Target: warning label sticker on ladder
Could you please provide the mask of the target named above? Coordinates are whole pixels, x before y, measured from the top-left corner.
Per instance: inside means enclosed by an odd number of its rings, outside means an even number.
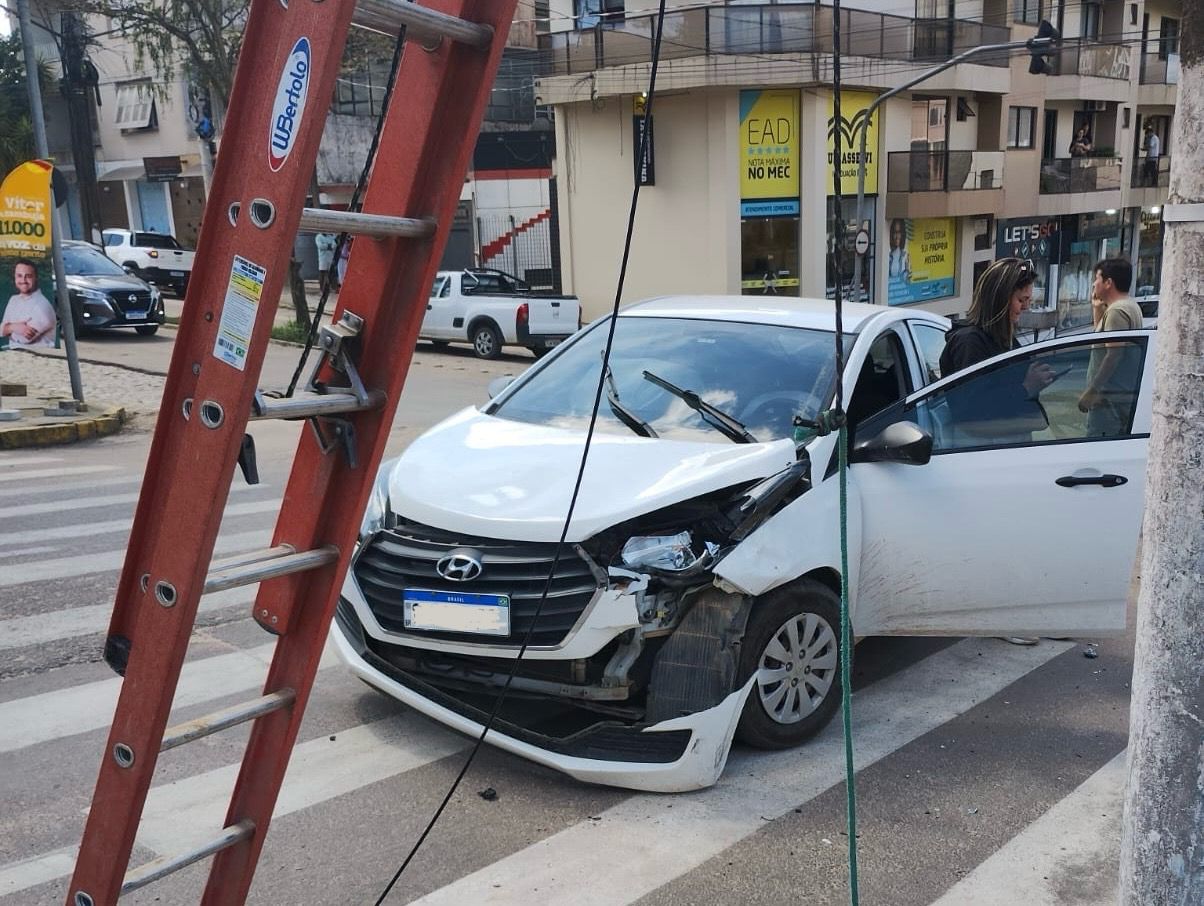
[[[260,301],[266,276],[266,269],[242,257],[235,256],[224,301],[214,352],[214,356],[240,370],[244,370],[258,306]]]

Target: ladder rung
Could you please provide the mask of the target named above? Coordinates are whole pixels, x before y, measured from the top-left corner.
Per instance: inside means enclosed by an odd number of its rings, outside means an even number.
[[[315,233],[320,232],[346,233],[376,237],[395,236],[414,238],[428,238],[434,234],[436,227],[435,220],[427,218],[412,218],[313,208],[304,208],[299,228],[301,232]]]
[[[422,41],[445,38],[482,48],[488,47],[493,39],[493,27],[470,22],[425,8],[406,0],[358,0],[352,23],[360,27],[395,35],[403,25],[407,30],[407,38]]]
[[[283,689],[251,701],[229,707],[168,729],[163,738],[160,751],[166,751],[289,706],[296,698],[294,689]]]
[[[385,398],[383,391],[372,390],[362,399],[353,393],[328,393],[300,392],[291,397],[276,398],[257,393],[253,401],[251,420],[276,419],[295,419],[355,412],[378,408],[383,405]]]
[[[126,874],[120,891],[124,895],[163,878],[168,875],[251,837],[254,831],[254,823],[247,818],[222,830],[218,836],[194,849],[172,856],[165,856],[145,864]]]
[[[249,555],[243,563],[232,566],[227,562],[213,565],[218,569],[210,572],[206,579],[203,593],[208,594],[321,567],[337,560],[339,552],[337,547],[330,545],[304,552],[297,552],[290,546],[284,545],[260,551],[257,555]]]

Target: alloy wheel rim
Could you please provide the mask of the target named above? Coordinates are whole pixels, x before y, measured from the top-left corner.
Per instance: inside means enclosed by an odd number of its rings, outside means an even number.
[[[837,639],[832,628],[824,618],[814,613],[802,613],[793,616],[777,629],[764,647],[758,660],[757,691],[766,714],[776,723],[788,725],[798,723],[814,712],[827,697],[838,670]]]
[[[479,352],[486,355],[493,351],[493,346],[492,337],[486,332],[483,331],[478,333],[476,340],[476,346]]]

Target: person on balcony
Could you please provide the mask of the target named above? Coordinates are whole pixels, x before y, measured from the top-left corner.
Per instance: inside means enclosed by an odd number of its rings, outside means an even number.
[[[1143,163],[1143,185],[1150,187],[1158,186],[1159,168],[1159,161],[1161,154],[1161,141],[1151,124],[1147,122],[1144,128],[1143,146],[1146,152],[1146,157]]]
[[[1090,156],[1093,151],[1093,143],[1089,124],[1083,124],[1076,132],[1069,148],[1070,156],[1074,158],[1081,158]]]

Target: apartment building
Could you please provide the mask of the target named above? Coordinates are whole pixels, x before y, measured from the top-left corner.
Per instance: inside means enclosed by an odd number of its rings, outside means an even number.
[[[1100,256],[1125,253],[1136,262],[1140,292],[1157,292],[1161,260],[1161,205],[1165,202],[1177,77],[1180,0],[846,0],[841,11],[843,151],[839,194],[848,251],[842,275],[831,266],[837,190],[833,170],[833,9],[826,2],[673,2],[666,19],[649,160],[635,163],[655,20],[656,0],[549,0],[540,42],[544,60],[538,101],[556,108],[561,247],[566,289],[579,294],[588,314],[601,314],[612,300],[632,184],[642,180],[639,217],[624,299],[683,292],[771,293],[831,298],[840,279],[849,298],[956,313],[968,308],[976,275],[998,255],[1030,257],[1040,273],[1032,325],[1065,327],[1088,320],[1091,267]],[[1042,18],[1049,18],[1066,38],[1051,75],[1030,76],[1028,53],[981,55],[949,69],[882,105],[869,126],[865,202],[859,221],[855,207],[857,152],[851,145],[873,97],[970,48],[1028,39]],[[851,286],[856,233],[868,232],[859,293]],[[1146,127],[1159,138],[1152,159]]]

